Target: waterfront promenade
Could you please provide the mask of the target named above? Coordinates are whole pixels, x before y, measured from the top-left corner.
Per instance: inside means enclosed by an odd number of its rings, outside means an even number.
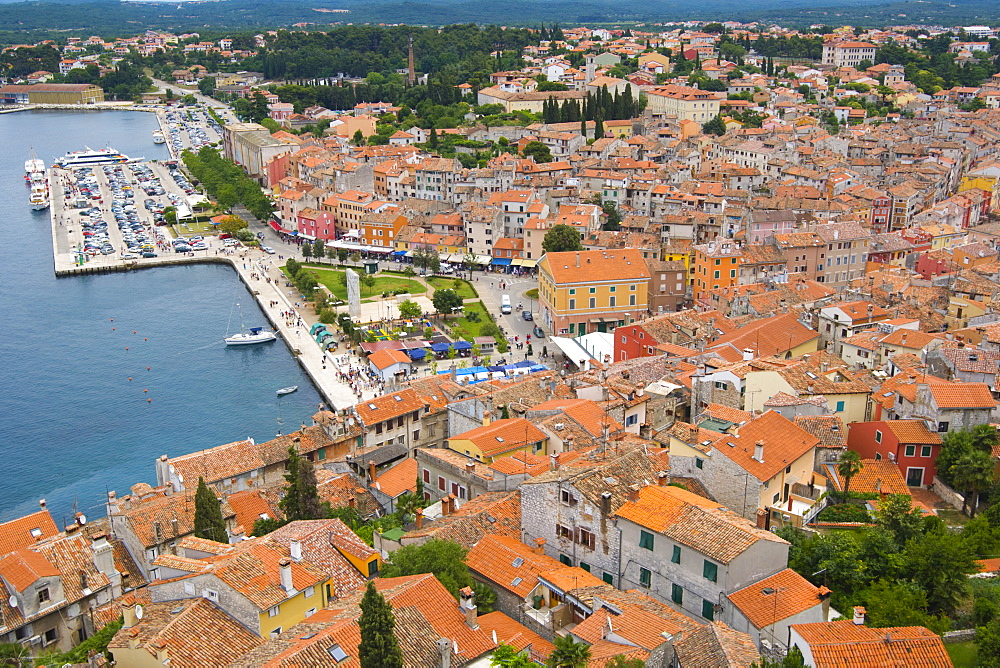
[[[273,256],[255,248],[227,249],[217,237],[206,237],[207,250],[184,254],[173,253],[172,249],[160,250],[158,257],[122,260],[119,255],[95,255],[83,264],[79,264],[76,249],[83,238],[80,217],[68,207],[64,184],[57,170],[50,173],[51,195],[50,218],[55,275],[62,277],[134,270],[154,267],[211,262],[228,264],[233,267],[256,300],[275,331],[288,347],[330,407],[341,411],[361,401],[382,394],[375,387],[361,388],[361,395],[355,394],[350,385],[340,380],[340,369],[367,369],[367,362],[355,355],[339,351],[325,353],[309,335],[309,328],[316,319],[310,308],[303,308],[297,288],[288,285]],[[108,227],[108,234],[116,248],[121,249],[121,234],[112,220]],[[106,210],[110,197],[103,176],[99,174],[103,195],[102,209]],[[292,319],[285,316],[290,312],[297,314]]]

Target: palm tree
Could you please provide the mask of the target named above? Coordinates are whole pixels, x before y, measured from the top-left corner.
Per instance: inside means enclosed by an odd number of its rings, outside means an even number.
[[[837,468],[838,474],[844,478],[844,495],[848,495],[851,479],[861,471],[863,467],[860,456],[856,451],[848,450],[841,455]]]
[[[555,638],[555,648],[549,657],[546,664],[547,668],[586,668],[589,662],[591,654],[590,646],[585,643],[577,643],[570,635]]]
[[[965,492],[962,511],[964,512],[967,504],[970,511],[970,517],[974,517],[978,506],[979,491],[990,486],[994,480],[994,467],[992,457],[987,452],[977,451],[963,455],[951,468],[954,484]]]

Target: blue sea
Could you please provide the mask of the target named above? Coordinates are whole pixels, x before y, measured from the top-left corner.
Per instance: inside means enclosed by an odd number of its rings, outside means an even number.
[[[0,220],[0,397],[0,522],[37,510],[39,499],[45,498],[57,524],[70,521],[74,507],[90,516],[103,516],[107,490],[122,494],[139,481],[155,484],[154,460],[162,454],[175,456],[249,437],[260,441],[294,430],[314,413],[321,398],[282,342],[228,349],[222,343],[236,301],[240,302],[247,326],[267,322],[231,268],[217,265],[160,268],[127,273],[55,279],[48,211],[34,213],[28,206],[22,166],[31,149],[48,164],[71,149],[113,147],[133,157],[168,159],[166,147],[152,144],[151,133],[157,126],[154,114],[122,111],[87,112],[34,111],[0,114],[0,199],[5,205]],[[274,390],[298,384],[299,392],[278,399]]]

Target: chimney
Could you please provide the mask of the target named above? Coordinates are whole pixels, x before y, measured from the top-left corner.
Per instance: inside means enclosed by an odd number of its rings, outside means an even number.
[[[117,572],[115,568],[113,557],[113,547],[107,540],[107,536],[102,533],[93,536],[91,546],[93,554],[93,562],[98,571],[110,577]]]
[[[129,595],[122,603],[121,608],[123,615],[123,629],[128,629],[134,627],[138,621],[135,612],[136,602],[133,596]]]
[[[467,474],[471,475],[475,473],[475,462],[471,461],[465,463],[465,470]]]
[[[639,433],[640,438],[648,440],[652,439],[652,428],[650,424],[646,423],[641,423]]]
[[[356,508],[356,498],[352,496],[348,500],[348,506],[351,508]]]
[[[752,361],[754,357],[754,351],[748,348],[744,348],[742,352],[742,357],[743,361]]]
[[[174,486],[172,482],[166,482],[164,486],[164,492],[165,496],[172,496],[174,490]]]
[[[537,555],[544,555],[544,547],[547,542],[545,538],[535,538],[535,546],[532,551]]]
[[[549,455],[549,462],[551,471],[555,471],[559,469],[559,465],[558,458],[557,454],[554,453]]]
[[[437,645],[440,658],[439,668],[451,668],[451,658],[452,642],[447,638],[438,638]]]
[[[424,516],[423,515],[423,508],[418,508],[414,510],[415,520],[415,527],[418,529],[422,528]]]
[[[764,445],[765,445],[763,440],[758,440],[755,444],[755,446],[753,458],[759,462],[763,462],[764,452]]]
[[[279,562],[280,585],[289,596],[294,590],[292,579],[292,561],[288,558],[282,558]]]
[[[442,516],[450,515],[452,511],[451,504],[451,495],[447,495],[441,499],[441,512]]]
[[[638,502],[639,498],[639,487],[637,484],[633,484],[628,487],[628,501],[633,503]]]
[[[47,500],[43,498],[39,500],[39,505],[41,510],[45,510],[47,506]]]
[[[158,544],[162,542],[162,538],[161,525],[159,521],[153,521],[152,526],[153,524],[154,538],[156,543]]]
[[[482,426],[486,426],[491,423],[492,419],[491,411],[487,410],[484,410],[482,416]]]
[[[575,264],[578,269],[581,265],[580,260],[580,255],[578,251],[575,256]]]
[[[821,602],[821,607],[823,614],[822,619],[825,621],[829,619],[830,602],[830,598],[832,591],[825,586],[821,585],[818,589],[818,596]]]
[[[864,625],[866,612],[865,608],[861,606],[855,606],[853,609],[853,623],[856,625]]]
[[[611,501],[612,493],[607,491],[606,491],[601,494],[600,508],[602,516],[606,517],[610,515],[611,509]]]
[[[657,475],[657,485],[662,487],[667,485],[669,481],[669,473],[666,471],[660,471]]]
[[[291,539],[289,545],[290,555],[291,559],[295,562],[300,562],[302,558],[301,547],[301,542],[297,539]]]
[[[368,469],[370,481],[374,481],[376,477],[376,471],[377,473],[376,465],[374,461],[370,460],[368,463]]]
[[[829,363],[824,361],[825,362],[821,362],[821,372],[825,373],[828,371],[829,367]]]
[[[814,394],[814,386],[811,382],[807,386],[807,393],[811,395]]]
[[[467,586],[460,590],[460,600],[459,605],[463,612],[465,617],[466,623],[473,630],[480,628],[477,619],[477,607],[475,603],[475,596],[472,588]]]
[[[126,495],[122,500],[123,504],[123,508],[126,510],[131,510],[131,495]]]
[[[174,537],[178,537],[180,534],[179,527],[179,523],[177,518],[173,518],[171,521],[171,525],[172,531]]]

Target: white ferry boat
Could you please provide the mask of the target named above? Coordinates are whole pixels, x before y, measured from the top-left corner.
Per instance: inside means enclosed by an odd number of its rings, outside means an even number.
[[[38,178],[45,179],[45,165],[42,159],[37,158],[32,148],[30,158],[25,161],[25,177],[26,183],[30,184],[34,180]]]
[[[162,144],[167,143],[164,134],[159,130],[152,131],[153,144]]]
[[[38,180],[32,180],[29,200],[32,210],[43,210],[49,207],[49,190],[47,182],[44,178]]]
[[[110,147],[100,150],[95,150],[88,147],[84,150],[69,152],[63,157],[56,160],[55,165],[59,167],[72,169],[73,168],[107,164],[126,163],[132,161],[129,157]]]

